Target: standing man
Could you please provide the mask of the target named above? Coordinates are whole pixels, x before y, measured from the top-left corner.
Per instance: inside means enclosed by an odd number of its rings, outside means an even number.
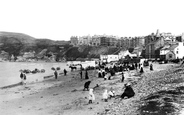
[[[86,68],[85,79],[89,79],[88,74],[88,72]]]
[[[151,62],[150,66],[150,70],[153,71],[153,66]]]
[[[82,78],[82,69],[80,72],[81,80]]]
[[[121,82],[125,81],[124,80],[124,73],[122,71],[122,77]]]
[[[24,80],[23,77],[24,79],[24,75],[22,71],[20,75],[21,81],[22,85],[23,84],[23,80]]]
[[[66,77],[67,72],[66,68],[65,70],[64,68],[64,74]]]
[[[26,78],[27,80],[25,73],[23,75],[23,84],[26,85]]]
[[[55,70],[54,74],[55,78],[56,80],[58,76],[58,75],[57,71]]]

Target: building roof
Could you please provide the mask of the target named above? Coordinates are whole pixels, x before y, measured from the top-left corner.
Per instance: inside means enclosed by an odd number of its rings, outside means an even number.
[[[168,45],[164,45],[164,47],[160,49],[163,50],[167,50],[172,46]]]
[[[173,44],[175,45],[171,45],[171,48],[170,46],[169,50],[173,50],[179,45]]]
[[[166,55],[172,53],[174,55],[176,54],[172,51],[170,51],[165,54]]]

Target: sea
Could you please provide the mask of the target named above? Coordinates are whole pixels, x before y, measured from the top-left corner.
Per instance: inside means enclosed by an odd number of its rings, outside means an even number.
[[[31,70],[31,71],[35,69],[36,68],[40,70],[43,69],[45,69],[45,73],[38,73],[34,74],[30,73],[31,74],[26,74],[27,78],[26,82],[29,83],[40,81],[44,80],[44,76],[46,76],[53,75],[54,71],[50,68],[55,67],[60,67],[60,72],[62,73],[64,69],[69,70],[69,68],[65,62],[54,63],[48,62],[16,62],[0,62],[0,87],[2,87],[18,83],[21,81],[20,76],[20,70],[27,69]]]

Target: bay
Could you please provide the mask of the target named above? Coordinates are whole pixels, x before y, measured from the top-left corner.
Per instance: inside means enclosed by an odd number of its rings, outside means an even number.
[[[53,75],[53,70],[50,69],[53,67],[59,67],[62,69],[58,72],[63,72],[63,69],[69,70],[69,68],[66,63],[62,62],[56,63],[46,62],[48,63],[42,62],[10,62],[0,62],[0,87],[6,86],[9,85],[15,84],[21,81],[20,76],[20,71],[18,70],[25,69],[30,69],[31,71],[35,69],[36,68],[40,70],[41,69],[45,69],[45,73],[27,74],[26,73],[27,78],[26,82],[29,83],[33,82],[42,81],[44,76]]]

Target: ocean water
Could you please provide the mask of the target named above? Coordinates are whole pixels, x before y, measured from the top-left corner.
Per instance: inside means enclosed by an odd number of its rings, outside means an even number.
[[[50,63],[38,62],[34,63],[26,62],[0,62],[0,87],[1,87],[17,83],[21,81],[20,76],[20,69],[30,69],[31,71],[35,69],[35,68],[40,69],[45,69],[45,73],[28,74],[26,74],[27,78],[26,82],[31,83],[29,82],[42,81],[44,76],[53,75],[53,70],[50,69],[53,67],[59,67],[61,68],[60,72],[63,72],[63,69],[69,70],[69,68],[66,63]]]

